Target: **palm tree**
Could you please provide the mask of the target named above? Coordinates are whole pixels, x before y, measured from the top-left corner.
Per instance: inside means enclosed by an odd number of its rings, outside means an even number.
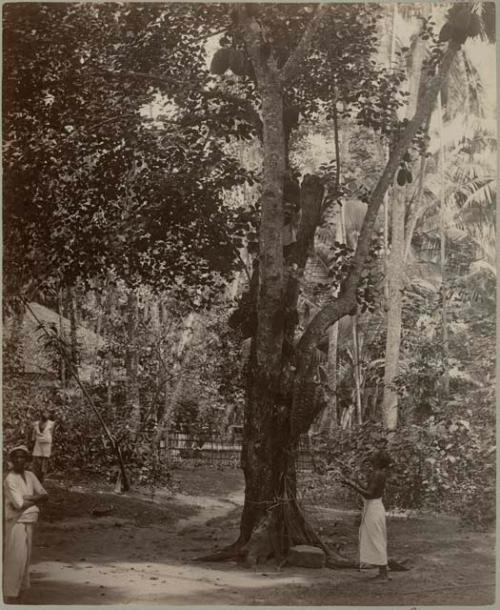
[[[419,219],[429,206],[425,201],[425,183],[429,165],[424,158],[421,158],[416,188],[410,200],[410,209],[406,223],[402,219],[403,212],[399,208],[400,200],[395,196],[392,211],[393,217],[391,253],[387,267],[388,280],[390,287],[387,323],[386,362],[385,370],[383,415],[385,426],[391,429],[397,425],[397,396],[392,386],[398,370],[401,330],[401,291],[403,287],[404,269],[404,261],[408,259],[412,237]],[[441,179],[441,212],[439,222],[441,228],[440,245],[440,257],[441,275],[443,279],[446,263],[446,249],[444,176],[446,172],[446,147],[443,120],[449,121],[460,116],[460,126],[464,124],[464,115],[469,119],[465,121],[466,127],[469,131],[477,127],[477,121],[484,118],[482,99],[482,87],[478,72],[468,57],[466,49],[461,49],[455,60],[452,68],[438,99],[438,106],[434,113],[437,118],[438,127],[436,140],[439,144],[439,164]],[[419,93],[418,75],[421,73],[420,66],[428,51],[416,37],[411,46],[411,61],[409,66],[410,96],[409,114]],[[446,301],[443,297],[442,320],[443,344],[446,353],[448,343],[446,309]],[[457,12],[470,10],[464,5],[452,8],[447,17],[453,25]],[[479,18],[486,10],[479,5],[473,5],[472,10],[473,19]],[[444,21],[444,15],[441,9],[434,9],[433,14],[434,19]],[[449,102],[444,113],[441,101],[444,96]],[[466,132],[462,129],[456,145],[460,145]],[[484,31],[485,36],[491,36],[492,31]],[[426,16],[430,13],[430,7],[425,7]]]

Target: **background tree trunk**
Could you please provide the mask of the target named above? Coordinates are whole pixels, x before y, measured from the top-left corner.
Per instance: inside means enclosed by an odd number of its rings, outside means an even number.
[[[73,366],[78,367],[79,360],[78,349],[77,324],[76,301],[74,287],[67,287],[67,302],[70,326],[70,353]]]
[[[338,341],[339,327],[339,322],[332,325],[328,331],[328,362],[327,366],[328,382],[329,389],[328,394],[328,403],[322,415],[320,429],[324,431],[330,430],[338,426],[337,395],[336,397],[337,374]]]
[[[357,424],[362,424],[362,412],[361,381],[360,358],[358,327],[358,316],[356,313],[352,319],[353,350],[353,375],[355,382],[356,417]]]
[[[337,379],[338,347],[339,323],[338,321],[332,325],[328,331],[328,363],[327,367],[328,385],[328,403],[322,415],[320,429],[327,430],[338,425],[337,395],[336,394]],[[340,243],[346,244],[346,232],[344,207],[335,203],[335,240]]]
[[[131,435],[134,440],[140,426],[141,414],[138,375],[138,350],[137,341],[138,319],[138,298],[136,292],[131,289],[128,294],[127,309],[127,335],[126,370],[126,407],[130,423]]]
[[[10,329],[8,335],[5,349],[2,356],[3,362],[3,367],[4,375],[8,370],[11,375],[19,374],[24,368],[24,343],[23,326],[25,315],[25,307],[22,303],[14,308]]]
[[[398,420],[398,395],[391,386],[399,370],[399,358],[402,316],[402,292],[404,272],[404,238],[405,200],[401,193],[394,191],[392,214],[392,238],[387,267],[388,273],[388,289],[389,297],[387,309],[387,328],[384,377],[384,388],[382,410],[383,425],[391,431],[396,428]]]
[[[184,384],[184,373],[191,356],[191,345],[195,333],[196,315],[192,313],[186,317],[178,344],[176,348],[175,361],[172,371],[172,376],[173,384],[169,391],[165,390],[164,401],[164,407],[162,415],[157,427],[157,430],[154,441],[156,451],[163,437],[165,441],[165,447],[168,448],[168,431],[172,422],[172,418],[175,408],[181,397]],[[168,328],[166,321],[166,307],[162,316],[164,329]]]
[[[64,318],[64,308],[63,289],[64,288],[60,287],[58,293],[58,305],[59,327],[59,335],[62,345],[65,345],[66,334],[65,332],[63,320]],[[67,363],[61,352],[58,357],[59,363],[59,371],[61,387],[65,388],[67,384],[67,380],[66,369]]]
[[[441,191],[440,202],[440,260],[441,282],[441,315],[442,331],[443,353],[445,361],[445,370],[443,376],[443,390],[446,397],[449,393],[449,346],[448,331],[447,308],[446,279],[446,194],[445,149],[443,129],[443,116],[442,97],[440,92],[438,96],[438,101],[437,106],[440,142],[439,153],[439,160]]]

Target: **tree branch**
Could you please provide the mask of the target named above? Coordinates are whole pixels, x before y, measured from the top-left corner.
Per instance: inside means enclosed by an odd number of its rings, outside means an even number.
[[[351,271],[342,284],[338,298],[334,301],[328,304],[316,314],[300,339],[297,349],[298,354],[304,366],[308,359],[308,355],[325,334],[328,328],[339,319],[356,309],[356,291],[360,281],[362,272],[369,254],[372,235],[377,216],[385,194],[391,185],[402,158],[421,127],[430,116],[443,82],[461,45],[452,40],[443,56],[436,75],[430,80],[424,93],[418,101],[414,117],[408,124],[398,140],[394,144],[385,168],[371,195],[352,261]]]
[[[126,70],[128,71],[118,71],[102,67],[98,67],[92,70],[102,75],[106,75],[111,77],[120,79],[125,77],[146,80],[170,87],[173,85],[177,87],[180,85],[184,86],[190,82],[194,83],[196,81],[188,81],[164,75],[158,75],[146,72]]]
[[[282,83],[289,83],[298,73],[310,49],[314,36],[318,29],[320,23],[330,6],[329,4],[319,4],[302,37],[294,51],[288,58],[284,66],[280,71],[281,79]]]
[[[195,85],[199,82],[182,80],[172,77],[145,72],[129,71],[117,71],[106,68],[99,68],[95,70],[103,75],[118,79],[133,78],[149,81],[168,88],[170,91],[174,87],[184,86],[188,83]],[[220,99],[224,101],[233,103],[239,106],[247,112],[249,120],[254,126],[259,137],[262,138],[262,122],[257,111],[250,101],[233,94],[215,89],[199,90],[195,92],[206,99]]]

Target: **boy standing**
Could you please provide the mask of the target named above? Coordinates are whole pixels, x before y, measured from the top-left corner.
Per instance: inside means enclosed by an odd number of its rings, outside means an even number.
[[[387,541],[385,508],[382,501],[387,475],[387,469],[390,464],[390,456],[383,450],[378,450],[369,458],[373,468],[367,487],[364,487],[350,479],[343,479],[343,483],[355,490],[363,497],[362,521],[359,529],[360,559],[361,564],[365,563],[379,567],[379,574],[375,578],[382,581],[389,580],[387,568]]]

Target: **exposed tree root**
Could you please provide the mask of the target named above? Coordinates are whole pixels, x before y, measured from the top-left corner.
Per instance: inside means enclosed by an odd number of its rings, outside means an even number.
[[[193,561],[208,562],[218,562],[234,560],[240,561],[245,558],[246,553],[242,545],[237,540],[236,542],[215,552],[208,555],[203,556],[199,557],[193,559]]]
[[[247,567],[254,567],[267,561],[273,557],[277,566],[281,567],[287,564],[286,556],[290,547],[296,545],[311,545],[321,548],[326,556],[326,566],[335,569],[343,568],[358,569],[359,563],[326,546],[307,521],[295,497],[288,497],[285,492],[283,501],[267,513],[254,529],[248,541],[244,542],[241,537],[234,543],[215,552],[195,559],[195,561],[217,562],[228,561],[245,562]]]

